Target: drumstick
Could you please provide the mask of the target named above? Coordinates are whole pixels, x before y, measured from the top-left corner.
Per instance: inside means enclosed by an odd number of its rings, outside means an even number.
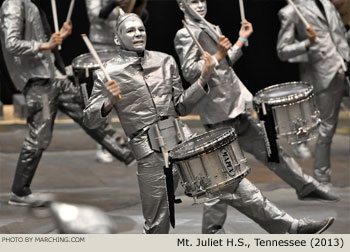
[[[243,1],[244,0],[239,0],[240,12],[242,25],[245,20],[246,22],[245,13],[244,6]],[[248,44],[249,46],[248,42],[244,42],[244,44],[247,48]]]
[[[212,25],[204,18],[195,10],[190,6],[191,5],[187,3],[187,4],[182,0],[183,4],[189,8],[197,18],[201,20],[201,21],[205,23],[206,26],[210,29],[212,33],[216,35],[218,38],[220,35],[212,26]]]
[[[74,9],[75,0],[71,0],[70,4],[69,9],[66,20],[66,23],[70,23],[72,15],[73,7]]]
[[[311,26],[304,17],[299,10],[292,0],[287,0],[290,5],[292,6],[295,11],[306,27],[306,28],[310,28]],[[316,37],[315,42],[318,42],[319,41],[318,37]]]
[[[245,16],[245,12],[244,7],[243,0],[239,0],[240,12],[242,24],[246,19]]]
[[[51,0],[51,4],[53,17],[54,23],[55,32],[58,33],[59,31],[58,21],[57,14],[56,2],[55,0]],[[58,45],[58,50],[61,50],[61,45]]]
[[[164,160],[165,164],[165,168],[169,168],[169,157],[168,152],[165,148],[165,144],[163,136],[161,135],[159,127],[157,123],[155,123],[155,127],[157,135],[159,146],[163,155]]]
[[[184,26],[197,46],[199,49],[202,55],[206,54],[205,53],[204,49],[203,49],[198,40],[197,40],[192,32],[184,20],[182,20],[182,22]],[[218,78],[219,76],[219,75],[215,68],[214,67],[214,71],[217,76]]]
[[[292,0],[287,0],[288,2],[293,8],[296,12],[299,17],[305,25],[306,27],[310,27],[310,25],[303,16],[298,9]]]
[[[81,34],[82,37],[84,41],[90,52],[93,56],[99,65],[99,66],[103,72],[108,82],[112,80],[110,76],[105,68],[102,63],[99,57],[90,41],[86,34]],[[121,95],[118,95],[117,99],[121,99]]]

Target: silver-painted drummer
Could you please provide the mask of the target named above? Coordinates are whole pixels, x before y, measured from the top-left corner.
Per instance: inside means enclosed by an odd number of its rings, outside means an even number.
[[[346,85],[350,85],[346,78],[346,72],[349,65],[350,57],[350,50],[346,35],[346,29],[338,13],[331,0],[305,0],[292,2],[279,11],[279,17],[281,22],[281,26],[278,37],[277,48],[278,57],[283,61],[294,62],[299,62],[300,76],[301,80],[309,83],[313,86],[316,98],[317,107],[320,111],[321,122],[318,128],[318,137],[316,142],[314,168],[313,175],[319,182],[326,183],[331,183],[331,143],[336,130],[341,101],[346,89]],[[293,8],[293,3],[297,7]]]
[[[251,114],[252,95],[237,76],[232,67],[235,62],[241,57],[243,46],[253,31],[252,24],[246,20],[242,22],[242,26],[239,32],[239,37],[233,46],[227,38],[223,36],[219,27],[203,21],[207,11],[207,5],[205,0],[177,0],[180,8],[184,13],[185,20],[199,42],[218,62],[216,69],[220,76],[211,75],[207,81],[210,92],[201,99],[197,107],[203,124],[206,130],[210,130],[225,127],[235,127],[239,143],[243,150],[252,154],[283,180],[295,189],[300,199],[315,198],[332,201],[337,200],[338,196],[333,194],[328,187],[323,186],[310,176],[304,173],[299,165],[280,148],[279,153],[279,163],[273,162],[267,162],[267,156],[263,132],[257,121]],[[176,52],[180,60],[183,77],[192,84],[200,74],[200,70],[204,62],[200,58],[200,51],[186,29],[182,28],[178,31],[174,40]],[[202,233],[209,233],[221,232],[226,218],[227,204],[239,209],[248,214],[244,206],[244,201],[237,201],[237,192],[232,188],[232,200],[223,200],[205,204],[204,208]],[[264,228],[270,224],[266,220]],[[250,214],[254,215],[254,209]],[[257,209],[255,215],[259,214]],[[242,188],[245,185],[241,183]]]
[[[123,16],[118,20],[115,31],[115,38],[121,46],[120,55],[106,63],[106,69],[112,80],[108,82],[102,71],[96,71],[96,79],[93,91],[88,104],[84,112],[84,121],[88,127],[96,127],[105,121],[113,107],[116,111],[126,134],[130,139],[130,143],[138,162],[137,174],[142,204],[142,209],[145,220],[144,233],[169,233],[170,222],[165,179],[163,171],[164,161],[162,150],[171,150],[179,141],[176,127],[174,123],[178,116],[188,114],[196,104],[208,94],[208,87],[205,80],[209,79],[216,61],[206,51],[202,57],[203,61],[200,73],[197,79],[187,90],[183,90],[181,81],[175,61],[172,56],[159,52],[146,50],[146,32],[142,21],[134,14],[128,14]],[[241,201],[242,205],[238,209],[242,210],[268,231],[276,233],[310,233],[323,232],[334,221],[331,217],[319,222],[313,221],[297,220],[278,208],[267,199],[263,197],[260,191],[245,178],[237,187],[235,196],[237,204]],[[174,186],[176,187],[177,176],[175,172],[174,177]],[[155,138],[164,140],[165,145],[161,145],[163,141],[157,142]],[[181,121],[183,132],[188,132]],[[184,135],[190,136],[190,133]]]

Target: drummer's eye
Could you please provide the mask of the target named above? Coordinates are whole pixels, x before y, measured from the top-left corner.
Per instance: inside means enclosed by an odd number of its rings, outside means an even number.
[[[129,33],[129,34],[135,31],[135,29],[129,29],[125,32],[128,33]]]

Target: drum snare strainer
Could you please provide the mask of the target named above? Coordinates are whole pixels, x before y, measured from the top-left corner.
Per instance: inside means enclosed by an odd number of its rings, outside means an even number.
[[[313,87],[309,84],[305,82],[291,82],[271,86],[257,92],[254,98],[254,102],[261,120],[266,122],[269,126],[274,125],[277,137],[278,138],[283,137],[287,138],[288,142],[292,144],[295,144],[308,141],[316,137],[315,131],[320,121],[320,114],[316,106],[313,90]],[[273,123],[268,121],[273,117]],[[272,117],[268,115],[272,112]]]
[[[224,196],[223,189],[232,184],[237,184],[250,173],[250,169],[247,165],[247,161],[242,152],[238,144],[237,137],[234,130],[225,128],[207,132],[197,136],[177,146],[170,151],[170,156],[171,162],[173,162],[179,173],[186,195],[193,197],[195,201],[200,198],[206,197],[210,199],[215,199]]]

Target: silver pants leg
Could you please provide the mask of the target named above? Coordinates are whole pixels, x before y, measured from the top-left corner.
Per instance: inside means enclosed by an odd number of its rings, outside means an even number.
[[[331,148],[332,139],[335,133],[337,125],[340,106],[344,92],[345,86],[345,78],[344,74],[337,74],[331,83],[329,87],[316,95],[316,101],[318,108],[320,111],[321,122],[318,128],[318,137],[316,143],[315,151],[314,172],[314,176],[318,181],[323,182],[330,182],[331,174],[331,164],[330,160]]]
[[[170,224],[165,177],[163,169],[164,165],[163,154],[154,152],[138,161],[137,174],[141,198],[143,215],[145,219],[144,228],[144,232],[148,234],[165,234],[169,232]],[[174,192],[176,188],[179,180],[177,173],[174,172]]]
[[[231,197],[225,197],[224,199],[206,203],[204,204],[203,215],[202,233],[207,233],[211,234],[216,233],[224,233],[223,227],[226,217],[227,205],[230,205],[253,220],[269,233],[287,233],[295,219],[277,207],[262,195],[261,191],[247,179],[243,179],[239,184],[225,189]]]
[[[265,165],[285,182],[295,189],[297,194],[302,197],[308,194],[321,186],[314,178],[304,173],[302,169],[295,160],[295,159],[286,154],[283,149],[279,146],[279,155],[280,163],[267,162],[267,155],[262,130],[258,124],[258,120],[249,115],[243,115],[239,122],[239,126],[235,127],[237,131],[238,139],[239,144],[242,150],[251,154]]]
[[[79,88],[67,79],[55,79],[51,80],[45,79],[38,79],[27,84],[23,92],[25,96],[28,112],[27,123],[29,131],[24,141],[23,146],[18,161],[15,175],[12,187],[12,191],[19,196],[29,195],[31,193],[30,186],[43,152],[50,144],[53,130],[54,122],[58,109],[65,113],[81,126],[89,135],[107,149],[114,155],[121,158],[131,154],[129,149],[121,147],[114,137],[113,131],[105,130],[108,125],[91,130],[87,128],[83,125],[83,110],[82,106],[83,102]],[[48,98],[49,110],[50,116],[44,119],[43,106],[43,98],[44,93]]]

